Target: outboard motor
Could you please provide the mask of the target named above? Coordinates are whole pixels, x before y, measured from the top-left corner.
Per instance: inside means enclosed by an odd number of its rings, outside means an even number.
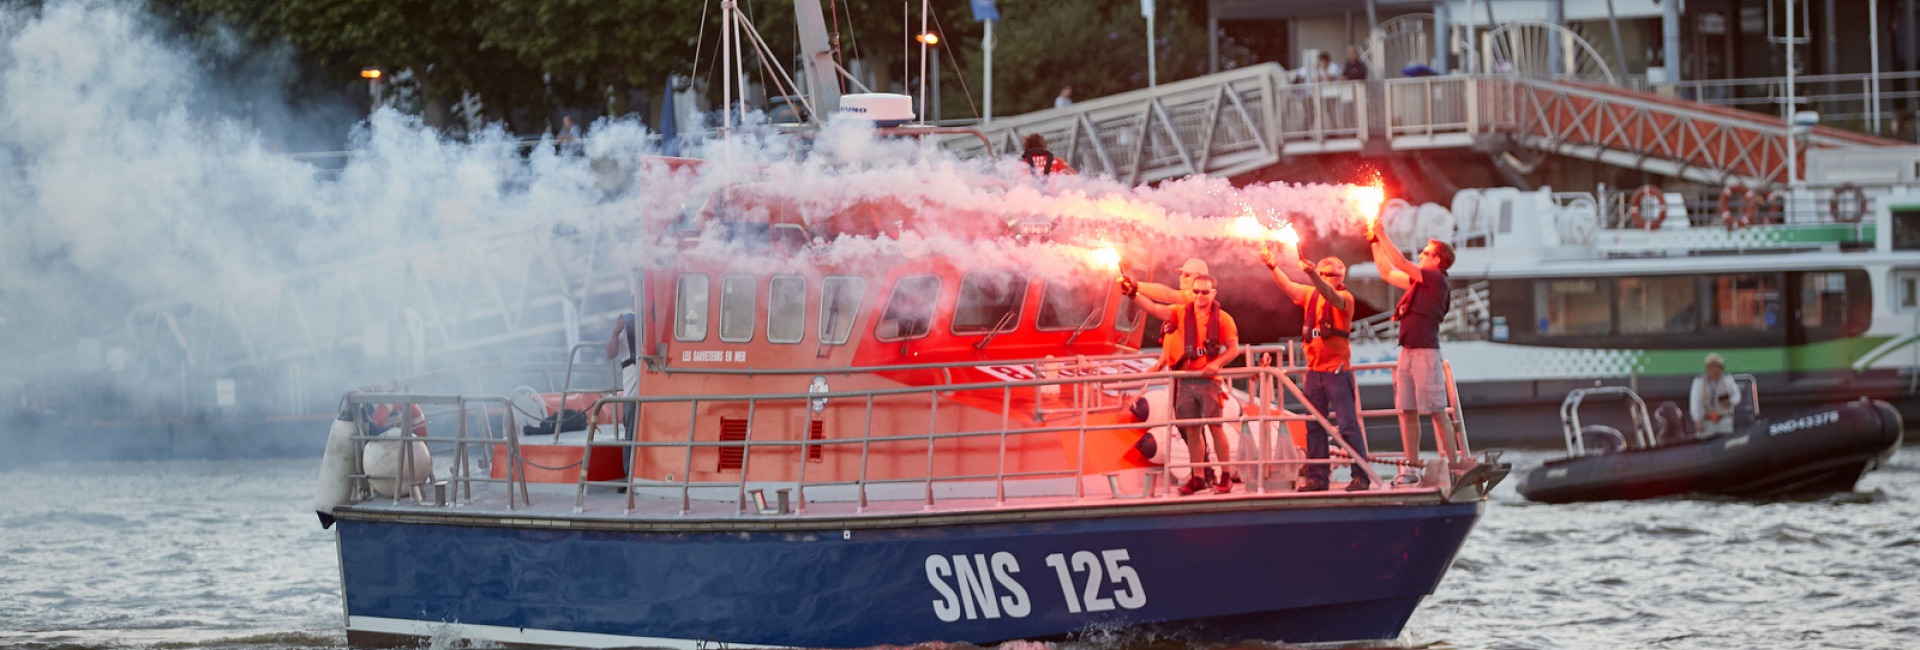
[[[1691,439],[1695,434],[1692,422],[1675,402],[1667,401],[1659,405],[1653,413],[1654,427],[1658,444],[1665,445]]]
[[[1626,446],[1624,437],[1618,429],[1605,425],[1594,424],[1583,426],[1581,430],[1581,435],[1584,446],[1590,453],[1617,453],[1623,451]]]

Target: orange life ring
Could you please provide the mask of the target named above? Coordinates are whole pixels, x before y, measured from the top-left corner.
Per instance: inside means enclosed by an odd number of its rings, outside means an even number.
[[[1629,220],[1635,228],[1639,228],[1647,230],[1655,230],[1659,228],[1667,216],[1668,209],[1663,192],[1656,186],[1650,184],[1641,186],[1632,196],[1629,203],[1628,214]],[[1656,212],[1650,220],[1643,217],[1641,207],[1649,196],[1659,205]]]
[[[1863,190],[1850,182],[1835,189],[1830,199],[1829,211],[1835,221],[1845,223],[1855,223],[1861,220],[1867,205],[1867,201]],[[1853,207],[1851,211],[1842,212],[1841,207],[1843,197],[1848,197]]]
[[[371,418],[373,424],[377,427],[376,434],[390,428],[402,426],[406,420],[406,416],[401,413],[399,404],[380,404],[373,412]],[[421,437],[427,437],[427,420],[422,410],[418,404],[412,404],[411,413],[413,425],[411,431],[414,436]]]
[[[1729,231],[1752,224],[1757,208],[1757,198],[1751,189],[1741,184],[1733,184],[1724,188],[1719,198],[1718,206],[1721,218]],[[1737,215],[1729,209],[1731,200],[1737,194],[1742,197],[1740,209]]]

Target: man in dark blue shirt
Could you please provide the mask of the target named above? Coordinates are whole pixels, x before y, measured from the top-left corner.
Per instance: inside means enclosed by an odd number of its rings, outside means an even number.
[[[1402,468],[1394,483],[1411,483],[1420,481],[1417,473],[1420,432],[1419,414],[1430,414],[1435,432],[1436,446],[1442,457],[1450,462],[1456,462],[1454,429],[1447,409],[1449,405],[1447,386],[1439,349],[1439,327],[1449,308],[1450,295],[1446,273],[1455,259],[1451,246],[1438,240],[1429,240],[1418,255],[1418,263],[1408,260],[1390,240],[1380,234],[1377,227],[1369,226],[1368,235],[1377,269],[1382,279],[1405,292],[1396,306],[1394,317],[1399,323],[1399,341],[1401,348],[1394,375],[1395,397],[1403,443],[1409,466]]]

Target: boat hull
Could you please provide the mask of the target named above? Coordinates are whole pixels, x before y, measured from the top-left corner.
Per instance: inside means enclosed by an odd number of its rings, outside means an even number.
[[[1902,421],[1897,411],[1885,402],[1860,400],[1808,410],[1775,420],[1758,422],[1727,435],[1667,446],[1553,460],[1530,471],[1518,486],[1519,493],[1531,500],[1551,503],[1641,499],[1690,493],[1756,498],[1814,495],[1851,490],[1862,475],[1890,455],[1902,442]]]
[[[1145,626],[1199,640],[1353,641],[1395,638],[1421,599],[1434,590],[1482,510],[1482,503],[1331,503],[1318,507],[1251,499],[1204,503],[1169,501],[1126,506],[848,519],[812,522],[772,518],[758,524],[573,519],[553,521],[341,511],[338,534],[349,641],[356,647],[408,645],[451,631],[457,637],[517,645],[581,647],[631,645],[685,647],[714,642],[751,646],[856,647],[938,640],[986,644],[1015,639],[1055,639],[1096,631]]]

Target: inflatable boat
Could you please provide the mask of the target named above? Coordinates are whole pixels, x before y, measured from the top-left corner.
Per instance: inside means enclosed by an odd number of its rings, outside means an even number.
[[[1562,411],[1568,454],[1531,470],[1516,487],[1526,499],[1549,503],[1642,499],[1681,494],[1701,494],[1751,498],[1774,498],[1851,491],[1860,477],[1883,462],[1902,444],[1902,422],[1898,413],[1889,403],[1865,398],[1828,404],[1776,419],[1758,417],[1757,396],[1749,393],[1751,408],[1736,412],[1734,432],[1700,438],[1685,431],[1678,407],[1666,403],[1652,418],[1638,395],[1623,387],[1599,387],[1572,391],[1563,403]],[[1578,407],[1588,398],[1614,396],[1627,404],[1630,435],[1603,424],[1582,424]]]

